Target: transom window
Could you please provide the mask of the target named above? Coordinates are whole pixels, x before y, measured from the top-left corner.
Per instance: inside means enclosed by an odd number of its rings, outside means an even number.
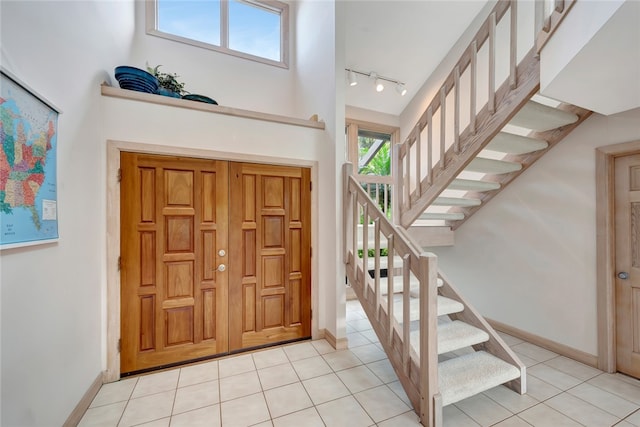
[[[147,2],[147,33],[170,39],[277,66],[288,67],[288,4],[273,0],[155,0]]]

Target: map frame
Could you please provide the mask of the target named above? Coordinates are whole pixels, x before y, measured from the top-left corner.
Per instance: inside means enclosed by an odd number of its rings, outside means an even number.
[[[62,111],[51,102],[41,95],[15,75],[4,67],[0,65],[0,88],[1,90],[3,80],[7,79],[17,86],[20,90],[24,91],[24,96],[32,98],[32,102],[39,102],[49,109],[54,118],[56,133],[56,142],[50,150],[53,151],[53,158],[55,162],[55,174],[47,179],[51,180],[57,188],[58,176],[57,158],[58,126],[58,119]],[[55,212],[56,217],[55,222],[55,232],[53,236],[36,240],[16,236],[13,243],[4,243],[0,236],[0,251],[16,248],[55,243],[59,242],[59,216],[58,195],[56,189],[55,200]]]

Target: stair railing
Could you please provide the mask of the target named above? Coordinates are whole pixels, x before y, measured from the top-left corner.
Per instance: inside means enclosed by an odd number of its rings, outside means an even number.
[[[518,49],[517,45],[518,25],[517,0],[500,0],[496,5],[417,122],[404,142],[395,146],[396,191],[400,222],[403,227],[408,228],[435,199],[508,122],[539,88],[539,59],[534,45],[518,64]],[[504,72],[503,63],[508,64],[507,77],[503,84],[496,90],[496,76]],[[498,29],[509,33],[507,46],[496,35]],[[488,59],[479,61],[479,54],[487,51]],[[506,50],[509,58],[504,62],[499,54]],[[486,101],[478,111],[478,104],[486,94]],[[485,62],[486,67],[479,68]]]
[[[442,407],[438,385],[437,322],[437,257],[433,254],[425,253],[410,241],[400,228],[394,226],[353,176],[353,166],[348,162],[343,169],[344,196],[343,225],[344,258],[348,280],[361,303],[398,377],[414,407],[419,408],[421,421],[424,426],[433,427],[442,425]],[[412,278],[419,280],[419,310],[420,356],[411,348],[410,335],[412,322],[410,296]],[[382,261],[386,261],[387,278],[383,278]],[[387,257],[381,256],[381,249],[386,247]],[[396,289],[395,278],[401,278],[401,283]],[[370,269],[369,253],[372,248],[372,265]],[[384,279],[387,286],[381,285]]]
[[[562,21],[573,6],[576,0],[536,0],[535,9],[536,47],[539,54],[550,38],[557,29]]]

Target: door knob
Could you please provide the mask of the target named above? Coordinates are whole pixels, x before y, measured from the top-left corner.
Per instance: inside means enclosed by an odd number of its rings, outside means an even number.
[[[617,275],[618,278],[623,280],[627,280],[629,278],[629,274],[626,272],[619,272]]]
[[[220,257],[224,257],[226,255],[226,251],[224,249],[220,249],[218,253],[218,254]]]
[[[217,271],[223,272],[227,269],[226,268],[225,264],[220,264],[217,269]]]

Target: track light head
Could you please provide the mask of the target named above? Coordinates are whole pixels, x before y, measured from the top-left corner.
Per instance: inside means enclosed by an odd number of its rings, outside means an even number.
[[[405,96],[407,92],[407,90],[404,84],[402,83],[397,83],[396,86],[396,92],[401,96]]]
[[[349,70],[348,75],[349,86],[355,86],[358,84],[357,79],[356,73],[352,70]]]

